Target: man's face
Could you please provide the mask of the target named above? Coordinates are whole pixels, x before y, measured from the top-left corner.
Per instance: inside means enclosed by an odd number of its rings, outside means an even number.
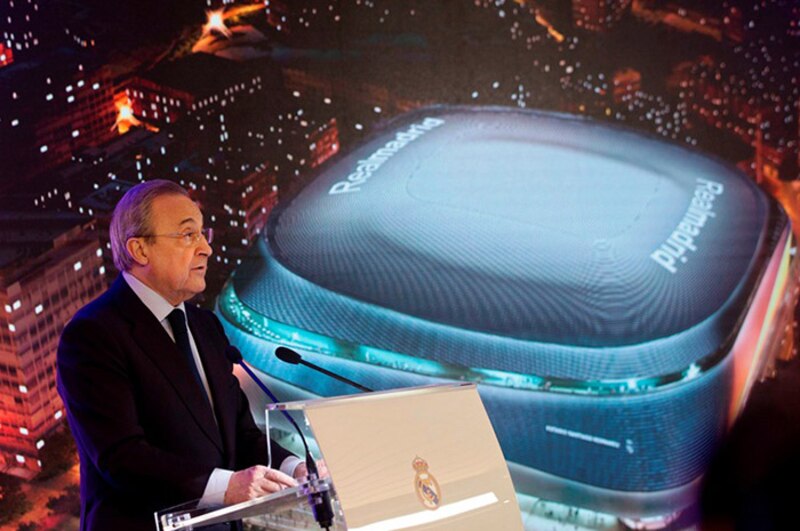
[[[142,239],[148,262],[142,271],[145,283],[175,305],[187,300],[204,291],[206,286],[205,277],[208,259],[213,251],[205,238],[201,237],[198,242],[187,245],[186,238],[171,236],[200,231],[203,227],[203,216],[196,204],[190,198],[180,195],[166,195],[157,197],[151,205],[151,221],[150,234],[159,235],[149,239]]]

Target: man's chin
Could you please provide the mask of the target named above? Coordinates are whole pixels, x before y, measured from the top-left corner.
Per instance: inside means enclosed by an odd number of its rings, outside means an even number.
[[[195,274],[195,278],[193,278],[188,290],[191,292],[193,297],[198,295],[205,291],[206,287],[206,282],[205,278]]]

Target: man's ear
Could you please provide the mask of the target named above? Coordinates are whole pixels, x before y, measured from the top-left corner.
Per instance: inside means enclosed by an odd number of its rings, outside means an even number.
[[[143,266],[147,265],[149,261],[147,250],[139,238],[129,238],[126,243],[126,249],[130,256],[138,265]]]

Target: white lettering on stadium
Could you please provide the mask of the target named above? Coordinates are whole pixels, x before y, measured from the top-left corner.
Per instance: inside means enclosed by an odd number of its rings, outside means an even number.
[[[443,119],[428,117],[421,123],[413,124],[405,131],[397,133],[394,139],[388,142],[366,159],[358,161],[356,168],[345,180],[337,182],[330,188],[329,195],[356,192],[360,191],[362,185],[388,160],[408,144],[432,129],[445,123]]]
[[[676,228],[665,242],[649,256],[671,274],[676,274],[680,263],[686,263],[688,259],[687,251],[697,252],[695,240],[709,219],[717,216],[713,209],[715,199],[724,192],[723,184],[703,179],[697,179],[697,185],[688,210]]]

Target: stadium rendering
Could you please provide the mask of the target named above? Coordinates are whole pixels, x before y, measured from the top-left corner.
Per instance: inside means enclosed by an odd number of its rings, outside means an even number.
[[[217,304],[229,335],[253,365],[301,392],[324,396],[353,392],[339,383],[285,366],[271,356],[275,344],[301,350],[306,358],[377,390],[450,381],[476,381],[520,493],[634,519],[670,515],[691,504],[705,465],[779,344],[789,312],[791,228],[782,210],[743,175],[714,159],[637,132],[568,115],[490,107],[435,107],[401,116],[360,146],[324,168],[314,180],[272,213],[266,234],[229,281]]]

